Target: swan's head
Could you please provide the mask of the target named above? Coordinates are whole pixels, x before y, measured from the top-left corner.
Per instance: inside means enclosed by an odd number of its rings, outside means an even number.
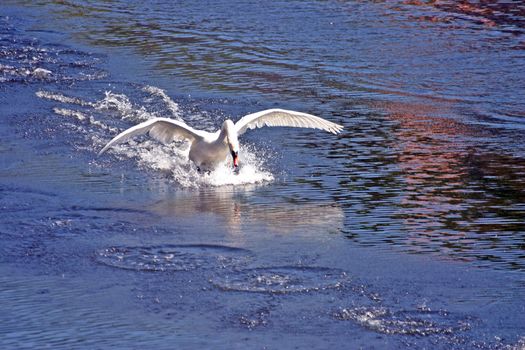
[[[226,134],[225,140],[229,147],[233,160],[234,167],[237,168],[239,159],[238,157],[239,149],[239,144],[238,140],[237,131],[233,122],[229,119],[223,122],[222,129]]]

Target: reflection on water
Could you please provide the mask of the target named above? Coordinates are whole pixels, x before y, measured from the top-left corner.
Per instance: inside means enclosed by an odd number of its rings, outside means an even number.
[[[511,264],[518,268],[523,268],[522,264],[515,263],[523,253],[519,242],[525,238],[523,234],[525,227],[523,222],[525,189],[521,174],[525,173],[525,161],[512,155],[498,154],[477,149],[467,136],[477,134],[476,130],[449,120],[438,120],[431,118],[424,120],[413,115],[393,115],[400,125],[397,131],[398,162],[405,189],[400,199],[400,209],[395,216],[402,219],[412,250],[443,251],[461,258],[469,259],[476,255],[473,251],[480,250],[486,252],[478,258]]]
[[[502,30],[510,32],[514,34],[523,34],[525,29],[525,4],[520,1],[511,1],[491,0],[489,1],[472,2],[466,1],[432,1],[431,3],[438,8],[461,16],[461,18],[468,20],[472,20],[484,26],[493,27],[500,26]]]
[[[236,241],[243,239],[244,233],[255,229],[260,230],[264,228],[271,232],[287,233],[298,232],[303,235],[318,236],[320,232],[325,233],[339,233],[343,226],[344,214],[342,209],[334,203],[296,203],[290,202],[278,203],[274,202],[267,204],[250,201],[250,190],[245,185],[240,191],[236,191],[232,188],[217,189],[211,188],[195,192],[177,193],[170,198],[161,200],[150,207],[152,211],[162,217],[171,217],[175,218],[201,216],[212,214],[217,216],[221,219],[229,233],[236,236]]]
[[[512,154],[521,150],[502,151],[490,131],[475,125],[471,126],[451,119],[404,113],[394,112],[383,120],[371,118],[357,122],[348,149],[344,143],[336,145],[337,150],[331,153],[331,157],[341,160],[346,168],[346,176],[340,176],[340,188],[333,190],[334,197],[344,208],[347,216],[345,230],[348,238],[367,245],[374,245],[380,242],[396,245],[404,250],[412,252],[435,252],[467,260],[480,259],[482,265],[524,269],[523,253],[525,205],[524,158]],[[508,137],[518,139],[517,132],[509,132]],[[382,130],[376,129],[377,123],[382,123]]]

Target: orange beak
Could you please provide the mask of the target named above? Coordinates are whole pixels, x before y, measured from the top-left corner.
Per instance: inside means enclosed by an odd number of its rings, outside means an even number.
[[[238,156],[238,152],[231,151],[233,152],[231,152],[233,159],[233,164],[236,169],[238,166],[239,159]]]

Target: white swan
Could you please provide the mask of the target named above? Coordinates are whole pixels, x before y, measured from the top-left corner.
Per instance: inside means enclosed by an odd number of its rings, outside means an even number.
[[[99,153],[100,155],[113,145],[125,141],[131,137],[149,132],[149,135],[163,143],[168,143],[174,140],[188,140],[191,144],[188,158],[195,163],[199,169],[209,170],[213,169],[227,158],[228,154],[232,154],[234,167],[238,168],[238,156],[239,146],[238,137],[248,130],[268,126],[299,127],[321,129],[337,135],[344,127],[313,115],[294,111],[279,109],[270,109],[244,116],[235,124],[230,120],[224,121],[220,130],[213,133],[194,129],[183,122],[167,118],[155,118],[142,123],[128,129],[114,137]]]

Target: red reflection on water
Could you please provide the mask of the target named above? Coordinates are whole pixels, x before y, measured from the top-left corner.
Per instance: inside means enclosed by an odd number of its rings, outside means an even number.
[[[522,1],[512,1],[490,0],[472,1],[464,0],[456,1],[434,0],[428,1],[410,0],[402,2],[403,4],[421,6],[432,6],[453,15],[460,15],[464,19],[469,19],[489,27],[513,25],[520,29],[525,27],[525,3]]]
[[[463,210],[464,203],[452,194],[458,189],[464,188],[467,175],[467,170],[464,163],[468,147],[456,136],[470,133],[469,127],[449,119],[428,117],[419,117],[428,111],[427,108],[414,105],[415,113],[392,113],[391,118],[396,120],[400,125],[396,129],[397,147],[399,148],[397,161],[406,186],[401,198],[399,216],[403,219],[408,235],[416,250],[428,250],[435,246],[435,240],[457,240],[466,236],[464,231],[446,229],[446,219],[451,219]]]
[[[398,124],[392,129],[395,134],[397,153],[397,164],[405,185],[400,197],[399,207],[396,217],[402,220],[404,233],[411,251],[422,252],[437,252],[449,254],[457,259],[480,259],[495,262],[509,262],[514,267],[519,266],[523,255],[515,241],[523,239],[525,204],[525,160],[502,152],[498,153],[487,146],[491,139],[502,135],[495,135],[493,131],[472,125],[468,125],[449,118],[431,117],[427,113],[437,114],[433,107],[405,104],[388,104],[387,108],[392,113],[388,116]],[[444,107],[443,114],[450,113]]]

